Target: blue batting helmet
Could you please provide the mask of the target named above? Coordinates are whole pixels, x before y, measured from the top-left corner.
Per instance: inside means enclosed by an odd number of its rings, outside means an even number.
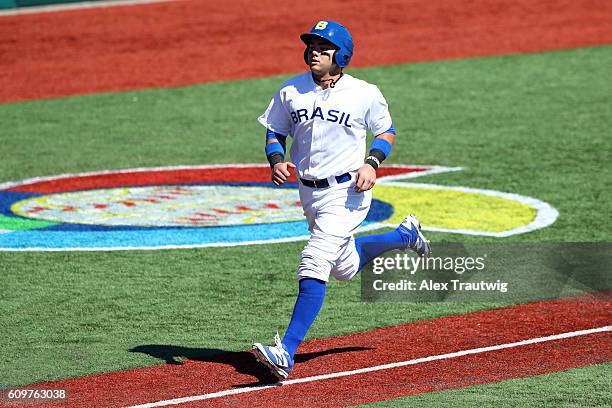
[[[301,40],[308,46],[312,38],[321,38],[330,42],[334,45],[339,48],[334,57],[336,64],[342,67],[346,67],[349,63],[352,56],[354,47],[352,37],[349,31],[343,26],[337,22],[326,20],[321,20],[315,24],[309,32],[305,33],[300,36]],[[306,49],[304,56],[307,63],[307,55],[308,49]]]

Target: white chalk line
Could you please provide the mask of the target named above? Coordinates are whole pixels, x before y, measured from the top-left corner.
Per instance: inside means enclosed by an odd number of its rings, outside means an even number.
[[[470,355],[518,347],[533,344],[565,339],[599,333],[608,332],[612,330],[612,326],[601,327],[564,333],[543,337],[534,338],[516,342],[464,350],[456,352],[425,357],[399,362],[346,371],[289,380],[282,382],[283,386],[349,376],[390,369],[434,361],[449,359]],[[218,392],[166,400],[128,407],[131,408],[149,408],[181,404],[196,401],[205,400],[246,393],[259,391],[280,386],[280,384],[273,384],[224,390]]]

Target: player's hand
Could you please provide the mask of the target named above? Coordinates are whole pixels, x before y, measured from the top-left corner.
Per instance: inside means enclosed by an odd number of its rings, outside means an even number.
[[[280,163],[275,164],[272,170],[272,180],[275,185],[279,186],[283,185],[291,174],[289,170],[291,168],[295,168],[294,164],[290,162],[286,162]]]
[[[362,192],[370,190],[374,185],[376,181],[376,171],[372,166],[368,164],[364,164],[357,174],[356,177],[355,192]]]

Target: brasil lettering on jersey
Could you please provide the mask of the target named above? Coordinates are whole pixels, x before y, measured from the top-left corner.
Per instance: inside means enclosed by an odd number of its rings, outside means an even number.
[[[352,127],[349,123],[350,115],[349,113],[338,111],[340,110],[330,109],[325,112],[319,107],[315,107],[311,115],[308,109],[299,109],[291,112],[292,121],[295,124],[301,123],[303,121],[312,120],[317,118],[342,125],[349,128]]]

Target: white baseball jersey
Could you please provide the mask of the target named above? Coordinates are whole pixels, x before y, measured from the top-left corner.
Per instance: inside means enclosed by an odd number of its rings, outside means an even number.
[[[279,134],[292,137],[291,158],[296,167],[298,177],[308,179],[320,179],[338,175],[351,171],[356,171],[363,166],[366,150],[366,137],[368,128],[374,135],[382,134],[391,128],[392,122],[386,101],[377,86],[343,73],[334,88],[323,89],[314,82],[311,72],[309,71],[285,82],[274,96],[267,109],[258,119],[261,124]]]

